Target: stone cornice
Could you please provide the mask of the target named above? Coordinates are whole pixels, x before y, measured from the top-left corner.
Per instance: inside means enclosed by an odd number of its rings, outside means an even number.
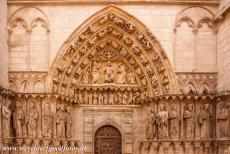
[[[142,4],[140,5],[147,4],[168,4],[172,5],[174,4],[179,5],[177,4],[184,5],[188,4],[193,5],[197,4],[208,5],[219,5],[219,0],[99,0],[101,1],[95,0],[8,0],[8,4],[71,4],[69,5],[76,4],[87,4],[85,5],[92,4]]]

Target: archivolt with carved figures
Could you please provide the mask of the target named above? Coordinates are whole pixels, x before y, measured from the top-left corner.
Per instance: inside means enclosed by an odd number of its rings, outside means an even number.
[[[148,97],[165,94],[173,93],[177,93],[177,87],[173,70],[165,53],[153,34],[139,21],[122,10],[112,5],[109,6],[91,17],[82,25],[67,39],[55,61],[48,76],[46,91],[51,92],[58,93],[72,97],[78,98],[80,102],[84,103],[84,98],[80,98],[82,94],[87,93],[89,94],[87,100],[90,99],[90,103],[95,104],[106,103],[104,104],[115,103],[115,98],[124,99],[126,100],[125,102],[119,101],[118,104],[127,104],[127,97]],[[108,102],[99,102],[100,95]],[[117,96],[110,97],[110,93]],[[125,96],[119,96],[122,92]],[[130,103],[136,99],[132,99]]]

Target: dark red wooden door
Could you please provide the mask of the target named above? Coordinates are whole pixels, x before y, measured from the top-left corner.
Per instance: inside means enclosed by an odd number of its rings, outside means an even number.
[[[122,140],[121,135],[119,131],[119,130],[112,126],[111,126],[107,125],[109,126],[104,126],[98,129],[95,135],[95,141],[94,146],[95,150],[95,154],[121,154],[122,148]]]

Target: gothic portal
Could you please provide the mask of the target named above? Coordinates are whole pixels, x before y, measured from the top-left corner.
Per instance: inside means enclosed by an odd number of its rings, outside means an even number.
[[[147,1],[125,0],[118,0],[113,2],[106,0],[92,0],[88,1],[76,0],[71,1],[57,0],[1,0],[0,8],[5,14],[0,13],[0,37],[1,41],[0,50],[6,52],[0,52],[0,86],[0,97],[1,121],[0,146],[27,147],[41,146],[60,147],[77,147],[78,151],[66,151],[62,153],[75,154],[215,154],[229,154],[230,140],[230,132],[229,61],[229,38],[230,4],[224,1],[214,0],[151,0]],[[14,154],[14,151],[6,150],[4,154]],[[17,153],[24,154],[24,150]]]

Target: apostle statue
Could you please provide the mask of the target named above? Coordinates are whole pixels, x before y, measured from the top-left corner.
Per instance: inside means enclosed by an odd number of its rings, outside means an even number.
[[[98,104],[98,96],[96,90],[92,95],[93,99],[92,97],[92,104],[94,105]]]
[[[11,125],[10,123],[11,119],[12,111],[11,113],[10,107],[11,101],[8,99],[6,99],[3,104],[2,109],[2,136],[4,137],[8,137],[12,136],[10,134],[11,130],[10,132]]]
[[[35,106],[35,103],[34,102],[30,102],[29,105],[29,110],[27,111],[26,118],[26,122],[28,137],[32,138],[36,138],[37,136],[37,123],[39,116],[38,112]]]
[[[170,112],[169,113],[169,133],[171,138],[173,139],[177,139],[179,138],[180,128],[180,124],[181,118],[176,105],[173,105],[173,106]]]
[[[114,95],[111,91],[108,95],[109,96],[108,103],[109,105],[113,105],[114,103]]]
[[[211,126],[211,120],[212,116],[209,110],[209,104],[204,104],[203,108],[201,110],[198,118],[198,122],[200,125],[201,130],[200,131],[200,136],[202,139],[205,138],[210,138],[210,136],[211,132],[210,134]]]
[[[98,103],[99,105],[103,105],[104,103],[104,99],[102,93],[100,91],[98,98]]]
[[[65,126],[66,130],[66,136],[67,138],[71,138],[72,134],[72,130],[71,132],[72,128],[72,117],[71,106],[67,106],[66,109],[65,125],[66,127]]]
[[[193,110],[193,104],[188,104],[188,106],[186,106],[183,116],[184,120],[185,128],[185,134],[186,138],[193,138],[195,133],[195,112]]]
[[[157,122],[156,120],[158,127],[158,137],[159,139],[163,139],[168,137],[168,113],[165,108],[165,106],[161,104],[159,107],[159,112],[157,114]]]
[[[229,111],[227,106],[226,106],[221,99],[216,100],[218,101],[217,116],[217,123],[218,127],[219,137],[228,137],[229,135],[229,119],[228,121],[229,115]]]
[[[20,102],[16,101],[16,108],[14,112],[13,113],[13,124],[15,132],[15,134],[17,138],[21,138],[23,135],[23,127],[25,123],[25,118],[24,111],[22,109]]]
[[[53,120],[53,115],[51,111],[50,106],[48,103],[45,103],[44,108],[44,110],[42,118],[43,129],[41,130],[43,130],[43,134],[44,138],[51,138],[52,136]]]
[[[154,139],[155,139],[157,131],[156,133],[156,115],[154,111],[154,109],[149,107],[147,110],[147,118],[146,123],[147,121],[146,128],[146,138],[151,140]]]
[[[118,64],[117,73],[117,83],[120,84],[125,84],[126,78],[126,72],[125,67],[121,62]]]
[[[114,79],[113,73],[113,69],[111,63],[111,61],[108,61],[106,67],[105,65],[104,74],[104,82],[107,83],[112,83]]]
[[[92,82],[93,84],[98,83],[100,76],[100,68],[96,61],[93,62],[92,73]]]
[[[56,129],[57,134],[56,134],[58,138],[64,138],[65,136],[65,111],[64,104],[58,104],[57,107],[56,116],[55,114]]]

